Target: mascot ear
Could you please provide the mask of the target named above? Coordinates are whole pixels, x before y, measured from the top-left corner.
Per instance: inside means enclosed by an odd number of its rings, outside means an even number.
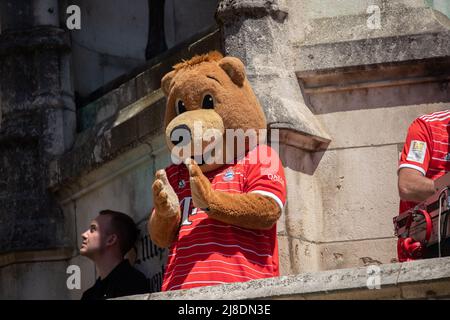
[[[170,86],[171,88],[172,81],[175,75],[175,71],[171,71],[164,76],[161,81],[161,88],[163,91],[166,97],[167,97],[170,91]]]
[[[238,58],[232,57],[225,57],[219,61],[219,65],[228,75],[234,83],[240,87],[242,86],[244,82],[246,77],[244,64]]]

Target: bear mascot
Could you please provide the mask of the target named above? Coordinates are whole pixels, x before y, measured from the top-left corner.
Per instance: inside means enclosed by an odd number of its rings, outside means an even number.
[[[169,248],[168,260],[163,279],[162,291],[184,289],[279,276],[279,266],[276,224],[286,200],[286,186],[283,168],[277,152],[265,143],[260,143],[262,134],[266,138],[266,120],[262,109],[247,79],[243,63],[235,57],[224,57],[218,52],[214,51],[179,63],[161,80],[161,87],[167,98],[165,121],[166,140],[174,163],[165,169],[157,171],[152,188],[154,206],[147,227],[152,241],[160,247]]]

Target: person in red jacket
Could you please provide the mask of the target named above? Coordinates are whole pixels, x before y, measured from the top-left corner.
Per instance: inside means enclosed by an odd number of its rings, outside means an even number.
[[[398,185],[400,200],[401,198],[399,212],[402,213],[431,196],[437,191],[434,181],[445,174],[450,171],[450,110],[445,110],[421,116],[413,121],[408,130],[406,139],[399,162],[398,175]],[[399,262],[414,260],[419,258],[406,248],[415,244],[406,239],[399,238],[397,247]],[[424,253],[423,258],[430,258],[438,256],[438,248],[436,244],[427,248]],[[441,245],[441,255],[444,256],[450,255],[450,243],[448,240]]]

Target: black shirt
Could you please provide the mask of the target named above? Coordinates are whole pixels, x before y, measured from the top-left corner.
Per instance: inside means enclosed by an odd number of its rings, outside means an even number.
[[[130,265],[129,261],[125,259],[118,265],[103,279],[98,278],[93,287],[90,288],[83,293],[81,300],[100,300],[124,296],[148,293],[150,292],[150,283],[143,273],[139,271]]]

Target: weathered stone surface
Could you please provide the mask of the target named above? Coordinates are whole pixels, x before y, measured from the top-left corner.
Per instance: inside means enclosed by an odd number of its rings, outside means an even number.
[[[449,101],[450,95],[448,88],[450,81],[450,58],[445,56],[440,58],[430,58],[399,63],[384,63],[368,65],[362,65],[318,70],[302,71],[297,72],[298,79],[308,105],[314,114],[322,114],[365,109],[387,108],[401,106],[426,104]]]
[[[329,270],[347,268],[359,266],[365,266],[374,264],[378,265],[395,262],[397,261],[396,243],[397,239],[393,237],[379,238],[373,238],[364,240],[346,241],[333,241],[315,244],[316,246],[315,251],[318,255],[317,257],[319,270]],[[301,256],[300,259],[300,271],[302,271],[304,264],[301,263]],[[303,243],[301,244],[305,245],[308,243]]]
[[[313,272],[319,270],[326,270],[326,266],[322,262],[320,259],[320,245],[317,243],[291,237],[289,237],[289,243],[290,253],[289,260],[292,271],[293,272],[286,275],[294,275],[307,272]]]
[[[272,0],[268,1],[264,0],[221,0],[218,6],[216,15],[220,22],[224,22],[238,16],[245,15],[254,18],[261,18],[269,15],[276,20],[283,21],[286,17],[288,13],[288,9],[283,0]]]
[[[289,256],[280,255],[280,264],[286,264],[285,270],[291,273],[283,273],[283,275],[296,274],[321,270],[331,270],[371,265],[372,264],[384,264],[396,261],[396,239],[393,237],[385,239],[372,239],[340,242],[336,241],[325,242],[300,239],[289,237],[287,248],[289,248]],[[290,269],[286,268],[290,265]]]
[[[321,187],[317,180],[314,176],[294,171],[294,169],[288,167],[285,170],[288,191],[286,207],[284,212],[285,218],[285,233],[291,237],[295,237],[309,239],[316,242],[321,237],[323,224],[326,222],[322,220],[323,204]],[[291,150],[292,148],[284,147],[283,149]],[[297,161],[302,161],[300,157]]]
[[[20,53],[31,53],[39,49],[53,50],[55,49],[68,51],[70,48],[70,43],[69,38],[63,30],[56,27],[36,27],[23,32],[17,32],[13,31],[9,32],[2,31],[2,40],[0,46],[0,56],[9,55]]]
[[[16,251],[42,250],[71,247],[72,237],[70,222],[47,189],[49,178],[47,165],[52,158],[65,152],[72,145],[75,126],[74,109],[71,88],[63,78],[70,77],[70,70],[67,66],[68,53],[70,42],[65,32],[54,23],[57,12],[43,13],[42,6],[57,6],[57,1],[3,1],[1,11],[2,32],[0,36],[0,72],[3,76],[0,80],[2,116],[0,130],[0,254],[9,254]]]
[[[363,109],[341,112],[330,112],[317,115],[317,117],[334,138],[329,147],[331,149],[354,148],[375,145],[398,144],[402,146],[404,142],[408,128],[414,119],[424,114],[430,113],[448,108],[448,103],[437,103],[435,104],[404,106],[399,106],[392,108]],[[416,94],[421,94],[419,90]],[[383,95],[378,98],[382,99]],[[357,126],[353,125],[357,122]]]
[[[284,23],[287,11],[279,1],[220,1],[217,13],[217,18],[221,25],[224,42],[224,48],[226,53],[240,58],[246,66],[248,77],[257,95],[266,114],[268,124],[270,128],[293,133],[294,138],[287,134],[282,134],[283,142],[308,150],[316,150],[325,149],[330,140],[330,138],[305,105],[288,58],[290,50],[283,35],[287,32]],[[294,139],[295,135],[299,135],[303,139]]]
[[[322,43],[330,43],[388,37],[394,34],[399,36],[429,33],[445,31],[445,29],[435,18],[433,12],[429,8],[421,7],[412,7],[411,4],[401,5],[397,1],[393,2],[386,1],[383,3],[355,3],[356,6],[360,6],[361,11],[349,12],[340,15],[335,11],[333,16],[323,17],[317,16],[313,16],[306,28],[306,33],[303,45],[310,45]],[[380,9],[380,29],[368,28],[369,18],[374,15],[374,11],[367,13],[366,10],[370,4],[377,5]],[[353,1],[347,1],[348,4]]]
[[[293,269],[292,271],[291,256],[291,246],[289,237],[280,235],[279,234],[277,238],[278,240],[279,253],[280,267],[280,275],[287,275],[294,274]]]
[[[398,214],[397,168],[398,162],[398,153],[397,144],[377,146],[363,148],[332,150],[326,152],[316,172],[316,176],[320,183],[323,200],[323,223],[321,232],[322,238],[328,241],[342,241],[386,237],[393,237],[393,229],[392,218]],[[384,155],[381,159],[379,155]]]
[[[0,294],[0,299],[5,300],[41,300],[45,299],[64,300],[71,298],[71,292],[67,288],[66,282],[68,275],[66,272],[68,265],[68,261],[45,261],[47,262],[24,263],[11,265],[6,267],[0,268],[0,277],[1,281]]]
[[[295,63],[297,71],[310,70],[317,70],[331,68],[361,65],[366,65],[389,62],[397,62],[439,57],[445,57],[450,55],[450,46],[448,46],[450,39],[450,31],[444,31],[437,33],[428,33],[411,35],[374,38],[332,43],[324,43],[313,45],[305,44],[298,48],[298,54]],[[431,46],[434,50],[428,50]]]

